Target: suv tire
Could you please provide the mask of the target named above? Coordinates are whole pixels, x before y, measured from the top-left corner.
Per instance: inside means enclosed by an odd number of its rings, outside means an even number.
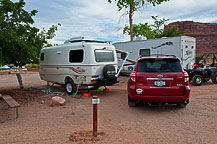
[[[216,84],[217,84],[217,73],[216,73],[211,77],[213,78],[211,78],[213,83]]]
[[[198,86],[200,86],[204,81],[203,76],[199,74],[196,74],[192,79],[193,85]]]
[[[135,107],[136,105],[136,101],[132,99],[128,96],[128,106],[131,107]]]
[[[75,84],[74,83],[71,79],[67,79],[65,85],[65,89],[68,94],[73,94],[75,92],[76,88]]]
[[[180,108],[185,108],[187,104],[183,102],[179,102],[181,103],[177,103],[177,107]]]

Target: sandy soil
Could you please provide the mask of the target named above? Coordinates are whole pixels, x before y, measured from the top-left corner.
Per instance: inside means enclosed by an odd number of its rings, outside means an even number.
[[[22,74],[25,90],[20,90],[15,74],[5,75],[0,75],[0,93],[9,94],[21,104],[19,111],[19,119],[10,121],[0,124],[0,144],[12,143],[15,144],[53,144],[76,143],[91,143],[108,144],[112,143],[117,144],[142,144],[146,143],[153,144],[212,144],[217,144],[217,86],[210,82],[198,87],[191,85],[191,90],[190,103],[186,108],[182,109],[177,108],[173,105],[169,105],[161,107],[149,107],[141,105],[137,107],[133,108],[128,107],[127,102],[126,82],[128,77],[120,77],[120,83],[114,86],[110,87],[110,92],[92,91],[92,95],[100,96],[99,113],[98,117],[99,121],[98,131],[103,133],[99,140],[94,141],[90,140],[84,141],[70,141],[69,138],[80,132],[88,132],[92,130],[92,97],[82,97],[83,91],[79,92],[78,97],[72,98],[69,96],[61,96],[66,99],[66,106],[50,107],[50,99],[55,94],[46,94],[42,91],[46,88],[46,82],[40,80],[37,72]],[[11,109],[7,111],[0,110],[0,120],[4,119],[9,113],[12,118],[15,110]],[[54,92],[64,92],[64,88],[60,86],[55,85],[50,89]],[[0,106],[4,108],[4,103],[0,100]]]

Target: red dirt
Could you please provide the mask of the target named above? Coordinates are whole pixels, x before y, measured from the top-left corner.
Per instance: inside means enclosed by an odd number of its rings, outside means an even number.
[[[198,144],[216,144],[217,140],[217,85],[208,82],[198,87],[191,85],[191,90],[190,103],[185,109],[179,109],[172,105],[168,105],[161,107],[149,107],[141,105],[137,107],[133,108],[128,107],[127,102],[127,94],[126,87],[127,77],[120,77],[120,82],[114,86],[109,87],[110,92],[91,91],[92,95],[98,95],[100,99],[98,121],[99,124],[98,131],[105,133],[101,136],[99,141],[93,141],[90,136],[79,138],[79,132],[88,133],[92,130],[92,97],[83,97],[84,91],[80,91],[74,99],[69,96],[62,96],[66,101],[66,106],[52,107],[49,104],[51,97],[56,94],[46,94],[41,91],[46,89],[46,82],[40,80],[37,72],[28,73],[22,74],[24,86],[25,90],[20,90],[15,74],[5,75],[0,75],[0,93],[9,94],[22,105],[19,109],[19,119],[13,120],[0,124],[0,144],[11,143],[21,144],[25,143],[32,144],[54,144],[77,143],[97,143],[102,144],[113,143],[117,144],[122,143],[158,143],[167,144],[174,143],[181,144],[185,143]],[[9,112],[11,118],[14,116],[14,109],[7,111],[0,110],[0,120],[4,119]],[[64,92],[64,87],[55,85],[50,90],[54,92]],[[78,141],[71,141],[69,136],[73,136]],[[0,106],[4,107],[3,101]]]

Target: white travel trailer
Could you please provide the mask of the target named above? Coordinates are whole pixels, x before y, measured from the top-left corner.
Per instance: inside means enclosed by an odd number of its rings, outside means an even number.
[[[181,60],[184,69],[191,69],[193,65],[195,62],[196,40],[195,38],[187,36],[179,36],[177,37],[164,38],[145,40],[138,40],[130,42],[119,42],[114,44],[114,45],[116,49],[130,52],[131,50],[131,53],[128,58],[126,65],[131,65],[129,64],[135,63],[140,56],[146,56],[155,54],[164,55],[173,55],[177,57]],[[119,66],[121,65],[126,54],[123,53],[117,56],[121,59],[119,59]],[[123,70],[132,70],[132,67],[124,67]]]
[[[41,49],[40,58],[40,71],[39,69],[40,78],[48,82],[60,84],[65,85],[66,92],[70,94],[74,93],[79,86],[84,87],[90,89],[95,89],[101,86],[109,86],[114,84],[118,82],[116,76],[118,64],[117,58],[116,51],[113,45],[102,42],[91,40],[84,37],[75,37],[68,40],[62,45],[51,47]]]

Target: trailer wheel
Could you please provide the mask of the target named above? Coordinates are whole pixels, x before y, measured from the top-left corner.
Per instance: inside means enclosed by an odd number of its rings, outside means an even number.
[[[203,76],[199,74],[196,74],[192,79],[193,85],[198,86],[200,86],[204,81]]]
[[[216,84],[217,84],[217,73],[216,73],[211,77],[213,78],[211,78],[213,83]]]
[[[65,89],[68,94],[73,94],[75,92],[76,88],[75,84],[74,83],[71,79],[67,79],[65,85]]]
[[[104,78],[110,81],[110,80],[114,80],[115,78],[116,70],[115,72],[115,67],[113,65],[109,64],[107,66],[106,64],[103,70],[103,72]]]

